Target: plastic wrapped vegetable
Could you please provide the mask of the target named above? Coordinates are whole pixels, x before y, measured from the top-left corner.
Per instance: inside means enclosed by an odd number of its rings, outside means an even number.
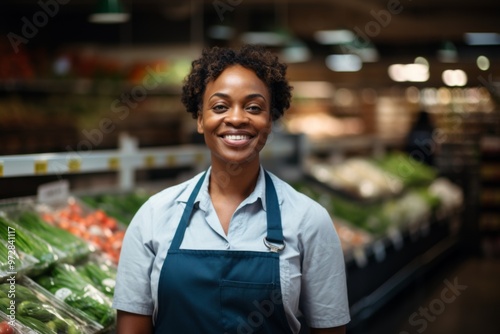
[[[25,326],[36,331],[41,334],[58,334],[62,333],[69,334],[85,334],[95,332],[98,328],[83,322],[79,319],[75,317],[56,302],[49,300],[41,291],[37,291],[33,286],[29,284],[25,286],[26,278],[20,282],[15,281],[14,288],[10,281],[0,285],[0,307],[5,310],[14,302],[15,308],[15,319]]]
[[[31,232],[37,235],[47,242],[65,253],[66,261],[70,261],[72,262],[89,254],[92,250],[89,244],[82,239],[63,229],[53,225],[51,225],[44,221],[36,212],[28,211],[24,211],[17,214],[15,218],[19,225],[26,228]]]
[[[70,306],[82,312],[91,319],[106,328],[114,324],[115,318],[115,312],[111,305],[111,300],[98,290],[85,279],[80,274],[73,265],[66,264],[56,264],[48,274],[37,277],[36,282]]]
[[[99,261],[93,261],[93,260],[85,263],[76,267],[78,272],[86,279],[91,283],[99,290],[109,297],[113,299],[116,276],[116,266],[103,260]]]
[[[38,269],[43,269],[55,262],[61,257],[61,251],[53,247],[43,240],[30,232],[1,215],[0,216],[0,228],[4,231],[9,231],[9,233],[0,233],[0,240],[7,243],[9,242],[9,238],[15,242],[16,251],[21,251],[34,257],[39,261],[35,266]]]

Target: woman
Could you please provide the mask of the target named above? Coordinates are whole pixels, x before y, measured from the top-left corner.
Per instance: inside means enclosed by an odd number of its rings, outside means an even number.
[[[138,211],[127,230],[120,258],[114,304],[118,311],[117,334],[173,333],[180,334],[203,333],[299,333],[301,325],[299,319],[304,318],[312,333],[344,333],[349,318],[343,255],[337,234],[326,210],[261,167],[259,155],[272,128],[272,122],[282,116],[290,103],[291,89],[286,78],[286,65],[279,62],[277,57],[260,47],[247,45],[237,51],[218,47],[204,50],[200,58],[192,63],[192,69],[183,87],[182,102],[197,121],[197,131],[202,134],[211,153],[211,165],[208,170],[181,184],[168,188],[154,196]]]

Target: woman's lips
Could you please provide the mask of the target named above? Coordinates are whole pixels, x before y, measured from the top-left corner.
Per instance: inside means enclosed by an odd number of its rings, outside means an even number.
[[[251,137],[250,135],[242,134],[227,134],[221,136],[224,141],[228,144],[232,146],[239,146],[247,144],[250,141]]]

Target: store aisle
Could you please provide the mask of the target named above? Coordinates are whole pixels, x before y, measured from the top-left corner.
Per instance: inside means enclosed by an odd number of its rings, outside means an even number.
[[[357,328],[350,330],[347,334],[412,334],[416,333],[435,334],[473,334],[477,333],[486,334],[500,334],[500,259],[488,259],[480,257],[467,257],[459,256],[448,261],[426,277],[419,278],[418,282],[408,287],[404,292],[378,312],[373,318]]]

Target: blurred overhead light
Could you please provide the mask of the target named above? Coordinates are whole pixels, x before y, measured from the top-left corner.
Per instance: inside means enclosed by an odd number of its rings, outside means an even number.
[[[125,12],[119,0],[99,0],[97,6],[96,11],[90,15],[89,20],[90,22],[95,23],[107,24],[114,23],[122,23],[128,21],[130,15]]]
[[[282,56],[284,61],[288,63],[295,63],[304,62],[308,61],[311,57],[311,53],[308,47],[304,43],[299,40],[293,40],[285,46],[285,47],[282,51]]]
[[[391,79],[397,82],[406,82],[404,81],[413,82],[426,82],[429,78],[429,70],[428,66],[421,64],[396,64],[390,65],[388,69],[388,73]]]
[[[326,64],[329,69],[333,71],[340,72],[354,72],[359,71],[362,67],[362,63],[361,59],[358,55],[352,54],[333,54],[335,55],[330,55],[326,57]]]
[[[341,44],[350,43],[355,40],[356,36],[353,32],[349,30],[342,29],[340,30],[323,30],[314,32],[314,37],[317,42],[324,45]]]
[[[482,33],[465,33],[464,37],[465,41],[468,45],[499,45],[500,43],[500,34],[491,32],[489,33],[484,32]]]
[[[442,75],[442,79],[444,83],[448,86],[465,86],[467,83],[467,77],[466,73],[462,70],[457,69],[459,70],[447,70],[443,71]]]
[[[289,40],[289,36],[285,34],[277,32],[247,32],[242,34],[241,39],[242,42],[248,44],[259,44],[271,46],[281,46],[285,44]]]
[[[485,71],[489,69],[490,67],[490,63],[489,59],[485,56],[479,56],[476,61],[476,63],[479,69],[483,71]]]
[[[234,30],[232,27],[220,25],[215,25],[208,28],[208,35],[209,37],[214,39],[229,40],[234,36]]]

